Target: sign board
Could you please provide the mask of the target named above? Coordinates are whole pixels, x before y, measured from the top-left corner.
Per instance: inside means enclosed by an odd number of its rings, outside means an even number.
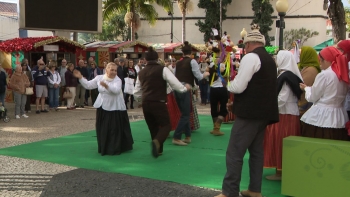
[[[123,49],[123,52],[134,52],[134,47],[131,47]]]
[[[44,45],[43,47],[44,51],[59,51],[59,45]]]

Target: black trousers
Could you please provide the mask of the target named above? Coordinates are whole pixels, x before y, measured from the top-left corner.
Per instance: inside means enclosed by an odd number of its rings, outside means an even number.
[[[160,145],[160,149],[159,152],[162,153],[163,151],[163,144],[167,138],[171,129],[171,125],[168,110],[165,102],[149,102],[143,101],[142,105],[144,116],[150,132],[152,140],[157,139]]]
[[[228,113],[227,108],[226,110],[226,105],[228,101],[228,92],[226,87],[220,87],[216,88],[212,87],[210,89],[210,98],[211,116],[214,117],[218,117],[219,115],[225,117]],[[218,110],[218,105],[220,102],[220,110]]]

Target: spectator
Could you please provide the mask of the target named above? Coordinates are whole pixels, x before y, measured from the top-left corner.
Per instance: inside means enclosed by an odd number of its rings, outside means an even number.
[[[79,81],[76,87],[76,92],[75,101],[76,107],[79,107],[84,108],[84,104],[85,98],[86,89],[81,85]],[[88,72],[87,67],[83,60],[79,60],[79,64],[77,68],[76,66],[76,70],[80,71],[80,72],[86,80],[89,76]]]
[[[35,90],[36,96],[36,113],[39,114],[42,112],[46,113],[49,110],[45,109],[45,100],[48,95],[48,88],[47,90],[48,78],[47,78],[49,75],[48,69],[45,64],[42,58],[37,61],[37,65],[38,64],[32,71],[32,74],[34,79],[36,92]]]
[[[30,82],[30,87],[33,87],[33,82],[32,77],[33,79],[31,72],[27,70],[28,68],[28,66],[24,63],[21,64],[22,68],[22,71],[28,78]],[[31,113],[31,95],[27,95],[27,97],[25,107],[25,112],[27,113]]]
[[[59,91],[60,87],[61,79],[60,75],[58,71],[56,71],[56,61],[50,61],[49,66],[48,66],[50,74],[48,78],[48,86],[49,102],[49,106],[50,110],[55,109],[55,111],[59,111],[58,107],[59,97]]]
[[[124,69],[124,78],[126,78],[126,77],[130,78],[134,80],[134,84],[135,84],[137,77],[137,73],[135,68],[134,67],[133,62],[134,61],[130,60],[128,65],[129,65],[128,67]],[[134,99],[134,97],[131,93],[131,95],[126,93],[125,96],[125,101],[126,109],[128,109],[127,102],[128,104],[129,96],[130,98],[130,108],[133,109],[134,109],[133,105]]]
[[[60,75],[61,79],[60,88],[59,93],[60,91],[59,102],[59,106],[64,105],[65,98],[64,100],[63,96],[63,92],[64,94],[66,84],[65,79],[65,74],[67,70],[67,61],[68,60],[64,59],[61,61],[61,65],[62,66],[58,67],[58,72]]]
[[[119,64],[117,70],[117,75],[122,81],[122,90],[124,94],[125,81],[124,78],[124,73],[125,59],[123,57],[119,57],[118,60],[119,60]]]
[[[89,76],[88,80],[92,80],[97,76],[102,74],[102,71],[97,67],[95,62],[92,62],[90,63],[91,67],[89,71]],[[92,105],[94,104],[97,98],[98,94],[98,90],[96,89],[92,89],[90,90],[86,90],[91,92],[91,95]]]
[[[19,120],[21,115],[24,119],[29,117],[25,114],[25,106],[27,98],[27,95],[25,94],[26,88],[30,86],[30,83],[28,79],[27,75],[22,72],[22,67],[20,66],[16,66],[15,71],[10,80],[10,86],[12,89],[14,94],[15,110],[15,118]]]
[[[78,83],[76,78],[73,75],[74,66],[72,63],[68,63],[67,66],[67,70],[65,74],[66,90],[66,91],[70,91],[72,95],[72,98],[67,98],[67,108],[68,110],[72,110],[75,109],[74,102],[74,101],[76,94],[76,88]]]
[[[2,106],[5,106],[5,97],[6,93],[7,81],[7,76],[3,68],[2,67],[1,62],[0,64],[0,101],[2,104]]]

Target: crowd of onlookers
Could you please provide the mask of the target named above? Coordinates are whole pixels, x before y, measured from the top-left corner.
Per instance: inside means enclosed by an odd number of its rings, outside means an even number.
[[[98,95],[98,89],[87,90],[80,84],[78,79],[73,74],[74,69],[79,70],[83,77],[89,80],[94,79],[97,75],[101,75],[105,73],[105,67],[108,63],[103,61],[103,65],[98,65],[91,56],[87,61],[79,60],[77,65],[70,63],[65,59],[62,59],[60,64],[53,60],[51,60],[46,64],[42,58],[37,61],[37,65],[30,66],[27,59],[23,59],[22,63],[14,69],[9,84],[7,84],[8,73],[0,66],[0,105],[5,106],[5,98],[7,85],[13,90],[13,98],[15,105],[15,119],[28,118],[28,113],[32,113],[31,104],[35,102],[35,113],[39,114],[51,111],[59,111],[58,107],[66,106],[68,110],[73,110],[77,108],[82,108],[89,105],[89,97],[93,105]],[[125,83],[124,78],[128,77],[136,81],[137,73],[144,68],[146,63],[144,58],[136,60],[120,57],[114,59],[114,63],[118,65],[118,76],[122,81],[124,90]],[[124,98],[127,108],[134,109],[134,99],[132,94],[124,94]],[[68,91],[70,97],[64,98],[64,93]],[[32,88],[32,94],[25,91],[29,88]],[[50,106],[47,109],[46,105]]]

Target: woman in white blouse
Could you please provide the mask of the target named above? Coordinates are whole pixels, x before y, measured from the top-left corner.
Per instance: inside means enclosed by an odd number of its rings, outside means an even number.
[[[49,70],[48,81],[48,90],[49,102],[49,106],[50,110],[55,109],[55,111],[59,111],[58,107],[59,103],[59,92],[61,80],[60,73],[57,71],[56,70],[57,65],[56,61],[50,61],[48,66]]]
[[[348,120],[348,117],[344,108],[344,102],[348,87],[347,83],[349,82],[347,62],[346,63],[346,58],[340,51],[333,47],[327,47],[321,51],[319,55],[322,72],[317,75],[313,86],[308,87],[304,84],[300,84],[300,88],[305,89],[305,97],[308,102],[313,102],[312,106],[301,118],[302,123],[301,132],[302,136],[309,137],[329,139],[340,140],[349,140],[345,129],[345,125]]]
[[[97,88],[99,92],[99,94],[93,106],[97,108],[96,119],[96,130],[98,146],[98,152],[102,155],[117,155],[133,149],[133,138],[131,132],[130,125],[123,96],[121,79],[117,77],[117,65],[111,62],[106,65],[106,74],[96,76],[93,80],[87,81],[78,70],[74,70],[74,76],[78,78],[83,87],[90,90]]]
[[[281,180],[282,168],[282,143],[284,138],[290,136],[300,136],[300,126],[298,102],[301,96],[302,92],[299,86],[302,81],[302,77],[298,68],[296,61],[291,52],[284,50],[278,51],[277,60],[278,71],[277,86],[278,96],[279,118],[279,122],[268,126],[266,129],[264,139],[264,167],[269,168],[276,168],[276,174],[265,177],[269,180]]]

